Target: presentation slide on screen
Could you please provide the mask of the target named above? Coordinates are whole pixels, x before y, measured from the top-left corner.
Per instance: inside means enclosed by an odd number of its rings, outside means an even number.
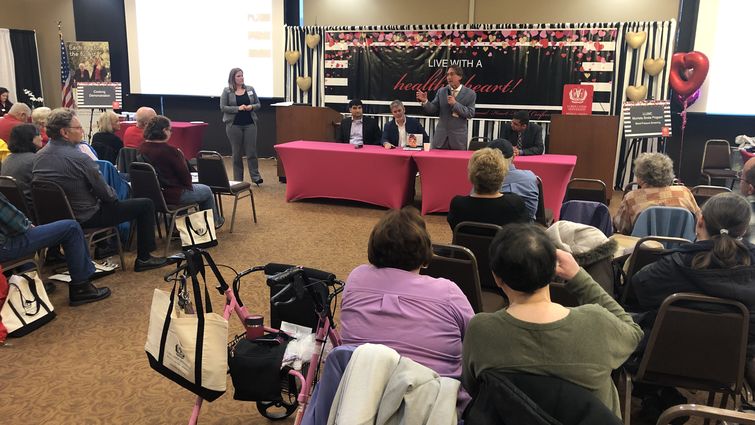
[[[755,57],[748,48],[752,30],[752,20],[755,15],[755,2],[738,0],[701,0],[695,39],[695,50],[703,53],[708,57],[710,64],[708,76],[701,89],[700,98],[689,108],[689,112],[700,112],[719,115],[755,115],[755,85],[750,82],[750,75],[755,66]]]
[[[260,97],[283,97],[284,46],[283,17],[283,0],[214,0],[206,2],[189,2],[177,0],[124,0],[126,18],[131,92],[146,94],[219,96],[227,84],[229,72],[234,66],[243,69],[246,84],[253,86]]]

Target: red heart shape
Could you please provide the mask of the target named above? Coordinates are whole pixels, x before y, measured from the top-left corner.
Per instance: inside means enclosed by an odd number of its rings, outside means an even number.
[[[436,46],[440,46],[442,42],[442,40],[440,39],[436,39],[433,41]]]
[[[672,56],[671,65],[671,73],[669,77],[669,81],[672,88],[682,97],[686,99],[701,87],[707,75],[709,68],[709,61],[706,55],[700,52],[695,51],[687,53],[676,53]]]
[[[516,46],[517,42],[517,41],[513,39],[509,39],[508,41],[507,39],[507,44],[511,47],[512,47]]]
[[[550,42],[546,39],[540,39],[538,43],[544,48],[547,48],[549,43]]]
[[[604,47],[604,45],[603,44],[599,42],[595,42],[594,45],[595,50],[598,51],[602,50]]]
[[[559,39],[563,37],[564,36],[564,32],[560,31],[556,31],[555,33],[555,37]]]
[[[477,56],[478,52],[477,51],[473,51],[472,54],[472,56]]]

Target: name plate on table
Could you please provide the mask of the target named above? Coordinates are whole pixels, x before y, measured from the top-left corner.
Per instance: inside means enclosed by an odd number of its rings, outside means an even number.
[[[628,138],[659,137],[667,137],[671,136],[671,120],[670,101],[653,101],[625,102],[623,108],[624,132],[624,136]]]

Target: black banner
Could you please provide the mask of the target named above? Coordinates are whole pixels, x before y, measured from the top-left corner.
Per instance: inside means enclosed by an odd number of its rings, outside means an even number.
[[[463,84],[477,92],[477,118],[508,118],[513,111],[520,109],[533,109],[533,118],[547,118],[551,112],[560,112],[564,84],[591,84],[595,87],[594,112],[608,111],[615,54],[616,28],[584,30],[527,30],[384,32],[326,32],[325,71],[325,104],[345,112],[345,104],[352,97],[371,102],[370,112],[385,112],[390,101],[397,98],[405,102],[416,102],[416,90],[428,91],[430,96],[446,84],[445,74],[448,66],[456,64],[464,70]]]

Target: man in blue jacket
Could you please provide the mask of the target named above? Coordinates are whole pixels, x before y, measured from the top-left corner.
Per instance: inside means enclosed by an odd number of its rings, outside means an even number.
[[[405,116],[405,108],[403,104],[400,100],[393,100],[390,105],[390,109],[394,119],[385,124],[382,136],[382,143],[385,148],[390,149],[397,147],[404,147],[408,144],[409,136],[413,134],[422,134],[423,138],[422,143],[429,143],[429,137],[421,124],[417,119]],[[411,146],[414,147],[422,147],[420,146]]]

